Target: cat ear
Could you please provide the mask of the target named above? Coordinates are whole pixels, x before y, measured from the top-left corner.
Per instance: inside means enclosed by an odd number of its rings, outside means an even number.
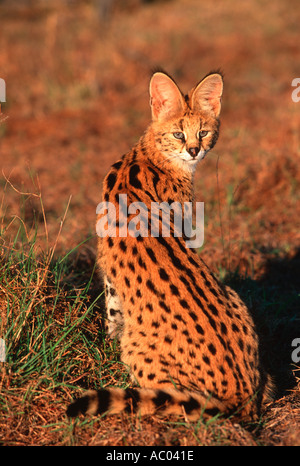
[[[165,120],[177,114],[183,110],[185,102],[183,96],[181,92],[175,83],[170,77],[165,74],[161,72],[156,72],[152,77],[150,84],[150,102],[152,113],[152,120]]]
[[[223,90],[223,80],[220,74],[215,73],[209,75],[200,82],[191,92],[189,97],[191,104],[192,109],[196,111],[205,110],[213,113],[217,117],[219,116],[221,108],[221,98]]]

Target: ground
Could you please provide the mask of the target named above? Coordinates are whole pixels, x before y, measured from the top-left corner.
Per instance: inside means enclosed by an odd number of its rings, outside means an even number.
[[[6,83],[6,102],[1,104],[0,132],[1,242],[0,335],[7,343],[7,362],[1,363],[0,384],[1,405],[0,442],[6,445],[299,445],[299,352],[292,359],[292,342],[300,336],[299,316],[300,260],[300,170],[300,104],[292,99],[292,81],[299,76],[299,1],[292,0],[288,6],[279,0],[255,0],[251,2],[180,0],[143,2],[138,0],[105,2],[112,7],[104,11],[101,1],[33,2],[24,0],[17,2],[1,1],[0,76]],[[219,419],[209,422],[190,423],[183,419],[163,419],[126,416],[70,422],[64,414],[67,403],[83,388],[128,383],[126,369],[120,364],[117,343],[108,341],[103,332],[101,285],[94,270],[96,206],[101,199],[102,181],[110,166],[137,141],[150,119],[148,85],[152,70],[159,66],[170,73],[186,92],[211,70],[221,69],[224,74],[225,87],[222,105],[220,138],[215,148],[198,167],[195,179],[196,199],[205,203],[205,242],[199,253],[220,279],[234,287],[245,299],[255,316],[260,334],[265,362],[276,383],[276,398],[257,423],[249,425],[233,424],[230,419]]]

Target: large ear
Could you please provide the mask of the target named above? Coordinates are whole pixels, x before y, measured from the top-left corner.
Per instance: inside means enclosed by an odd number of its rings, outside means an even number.
[[[150,83],[150,102],[152,113],[152,120],[165,120],[175,115],[183,110],[185,104],[183,96],[181,92],[173,80],[167,75],[161,72],[156,72],[152,77]]]
[[[192,109],[196,111],[205,110],[213,113],[217,117],[219,116],[221,108],[221,98],[223,90],[223,80],[221,75],[217,73],[209,75],[200,82],[191,92],[189,97],[190,99]]]

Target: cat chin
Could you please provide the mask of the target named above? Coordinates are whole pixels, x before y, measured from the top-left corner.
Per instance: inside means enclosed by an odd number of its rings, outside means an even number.
[[[194,173],[194,172],[199,161],[203,160],[205,158],[206,154],[208,151],[201,150],[195,159],[191,157],[190,153],[185,152],[177,154],[177,157],[172,158],[172,162],[174,163],[180,168],[184,170],[189,172]]]

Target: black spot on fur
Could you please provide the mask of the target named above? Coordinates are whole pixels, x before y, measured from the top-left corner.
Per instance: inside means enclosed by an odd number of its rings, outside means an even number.
[[[119,161],[115,163],[111,166],[114,168],[118,170],[121,166],[123,163],[122,161]]]
[[[165,281],[168,281],[169,279],[169,277],[165,270],[162,268],[160,268],[159,271],[160,278]]]
[[[126,244],[125,244],[124,240],[121,240],[119,244],[122,251],[125,252],[126,252],[127,248]]]
[[[125,394],[124,399],[126,403],[125,412],[129,412],[129,413],[133,411],[133,413],[137,409],[140,399],[139,391],[135,389],[129,388],[128,388],[125,390]]]
[[[174,295],[179,296],[179,291],[177,287],[175,285],[171,284],[170,287],[171,293]]]
[[[146,250],[146,251],[148,255],[152,261],[152,262],[156,264],[157,262],[157,260],[153,250],[151,248],[147,247]]]
[[[215,346],[211,343],[208,345],[208,349],[212,355],[215,355],[216,354],[216,350]]]
[[[191,413],[192,411],[200,408],[199,402],[192,397],[190,397],[188,401],[183,402],[182,405],[183,406],[185,411],[187,415]]]
[[[159,390],[157,393],[155,398],[153,398],[153,402],[157,409],[160,409],[164,407],[168,403],[172,401],[172,396],[167,393],[166,393],[163,391]]]
[[[140,171],[140,167],[136,164],[133,164],[129,171],[129,181],[131,185],[132,186],[137,189],[142,189],[142,185],[140,181],[137,176]]]
[[[116,174],[114,173],[110,173],[107,178],[106,182],[107,184],[107,188],[110,190],[112,190],[115,184],[116,180]]]

